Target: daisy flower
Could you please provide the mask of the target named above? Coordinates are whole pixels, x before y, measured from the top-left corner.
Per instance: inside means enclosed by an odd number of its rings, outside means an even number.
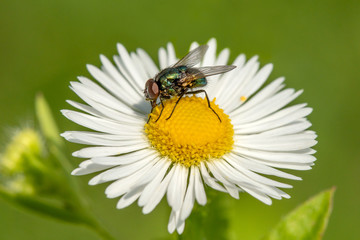
[[[317,144],[315,131],[307,130],[312,124],[305,118],[313,111],[305,104],[287,105],[303,92],[283,87],[284,78],[280,77],[265,86],[264,85],[273,68],[272,64],[268,64],[261,68],[256,56],[246,61],[245,55],[239,55],[232,64],[237,68],[224,74],[208,77],[209,84],[205,87],[211,102],[211,106],[219,116],[222,121],[210,110],[205,99],[199,94],[182,98],[171,118],[167,121],[165,116],[169,116],[177,99],[176,96],[164,102],[163,116],[156,122],[161,110],[160,104],[151,112],[151,120],[147,123],[151,107],[145,99],[143,91],[147,80],[154,77],[160,70],[170,66],[178,61],[173,45],[169,43],[166,48],[159,48],[159,68],[144,50],[140,49],[129,53],[122,44],[117,45],[119,55],[113,57],[114,64],[104,56],[99,56],[103,67],[99,68],[92,65],[86,67],[96,81],[83,77],[78,77],[79,82],[71,82],[71,88],[86,104],[68,100],[69,104],[79,111],[65,110],[61,111],[68,119],[92,131],[67,131],[61,135],[69,141],[80,144],[91,145],[73,153],[73,156],[86,159],[71,174],[80,175],[101,172],[89,181],[90,186],[111,181],[105,192],[108,198],[120,198],[117,204],[118,209],[125,208],[136,201],[145,214],[150,213],[165,196],[171,209],[168,231],[181,233],[196,201],[199,205],[205,205],[207,201],[205,189],[209,187],[228,194],[237,199],[240,192],[246,192],[269,206],[273,199],[289,198],[289,195],[280,189],[291,188],[291,185],[273,180],[269,176],[295,180],[302,179],[286,172],[281,169],[302,170],[309,170],[316,159],[312,156],[315,152],[311,147]],[[227,65],[229,57],[229,49],[224,49],[217,56],[215,39],[211,39],[207,44],[209,48],[199,66]],[[193,43],[189,49],[195,49],[199,44]]]

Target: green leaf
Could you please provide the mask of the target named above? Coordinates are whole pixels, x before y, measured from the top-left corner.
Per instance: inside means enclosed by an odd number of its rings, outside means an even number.
[[[288,214],[263,240],[306,240],[322,239],[325,230],[332,210],[333,204],[333,199],[335,188],[324,191],[315,196],[304,203]]]
[[[37,117],[41,130],[41,131],[45,138],[49,149],[51,154],[56,158],[67,173],[71,172],[72,167],[68,160],[66,156],[66,152],[64,141],[61,137],[57,125],[51,112],[51,110],[43,95],[42,94],[38,94],[35,101],[36,113]]]
[[[43,95],[39,93],[36,97],[36,113],[40,126],[42,132],[46,138],[59,146],[61,146],[64,144],[62,138],[60,137],[58,128],[52,115],[51,112],[50,108]]]

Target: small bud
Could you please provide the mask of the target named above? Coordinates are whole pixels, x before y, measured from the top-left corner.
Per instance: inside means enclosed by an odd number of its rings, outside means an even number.
[[[43,163],[41,161],[41,154],[42,144],[40,135],[33,129],[29,128],[16,132],[0,159],[0,164],[1,182],[4,188],[14,193],[32,194],[36,192],[36,184],[38,184],[37,180],[39,177],[43,167]]]
[[[89,222],[87,213],[83,211],[82,203],[77,196],[72,184],[70,184],[65,172],[58,163],[38,131],[29,128],[18,131],[14,134],[4,152],[0,157],[0,196],[14,204],[18,205],[36,212],[69,222]]]

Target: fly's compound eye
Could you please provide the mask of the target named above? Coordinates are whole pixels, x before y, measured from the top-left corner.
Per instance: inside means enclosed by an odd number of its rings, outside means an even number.
[[[145,92],[144,90],[145,96],[146,98],[150,100],[156,100],[158,98],[159,92],[159,88],[155,81],[153,79],[149,79],[146,83],[145,88]]]

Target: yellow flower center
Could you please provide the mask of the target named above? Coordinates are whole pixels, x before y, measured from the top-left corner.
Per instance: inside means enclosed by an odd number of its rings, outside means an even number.
[[[189,167],[193,165],[197,165],[202,161],[209,159],[218,158],[231,150],[233,145],[233,138],[234,132],[233,127],[229,118],[215,103],[215,99],[211,102],[211,106],[221,119],[221,123],[213,111],[209,108],[206,100],[195,96],[190,97],[184,97],[179,101],[173,114],[170,119],[166,120],[170,115],[178,98],[173,98],[164,102],[164,109],[159,119],[158,119],[162,106],[158,105],[149,116],[151,116],[149,123],[145,124],[145,131],[152,146],[158,150],[162,155],[168,157],[175,163],[179,163]]]

